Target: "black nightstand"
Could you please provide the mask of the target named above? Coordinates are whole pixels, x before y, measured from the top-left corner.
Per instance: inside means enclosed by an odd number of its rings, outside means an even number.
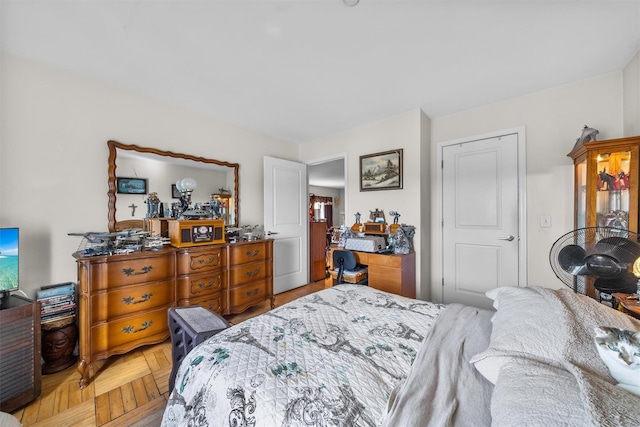
[[[173,390],[178,367],[187,354],[196,346],[208,338],[231,326],[223,317],[216,313],[199,306],[185,306],[183,307],[173,307],[168,309],[168,320],[172,344],[172,369],[169,381],[169,393]]]

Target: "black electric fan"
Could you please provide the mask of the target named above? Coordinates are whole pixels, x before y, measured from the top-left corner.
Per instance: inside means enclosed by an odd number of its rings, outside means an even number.
[[[556,275],[563,283],[579,293],[586,294],[585,277],[590,276],[595,278],[594,287],[601,294],[610,294],[615,292],[630,293],[636,293],[638,280],[633,271],[633,265],[640,256],[640,245],[637,233],[617,228],[607,227],[586,227],[571,231],[560,237],[551,247],[549,258],[552,269]]]

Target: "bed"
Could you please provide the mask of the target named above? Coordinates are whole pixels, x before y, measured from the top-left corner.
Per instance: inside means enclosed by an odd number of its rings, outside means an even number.
[[[493,299],[496,311],[455,304],[445,306],[390,294],[365,286],[343,284],[306,296],[225,330],[194,348],[181,364],[163,416],[163,426],[489,426],[562,426],[640,426],[640,398],[616,386],[593,346],[593,326],[601,325],[640,330],[640,322],[590,299],[564,290],[557,291],[537,287],[496,289],[487,294]]]

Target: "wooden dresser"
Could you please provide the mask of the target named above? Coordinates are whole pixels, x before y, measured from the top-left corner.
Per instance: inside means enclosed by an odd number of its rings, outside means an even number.
[[[199,305],[222,314],[239,313],[266,300],[274,307],[273,282],[273,240],[259,240],[255,241],[184,248],[165,247],[157,251],[147,251],[122,255],[83,257],[77,259],[79,287],[79,357],[80,387],[84,388],[88,384],[90,364],[97,360],[105,359],[112,355],[126,353],[140,346],[162,342],[170,336],[167,309],[176,306]]]
[[[226,256],[227,252],[226,247],[217,245],[177,249],[177,306],[200,305],[212,311],[220,313],[225,313],[225,292],[227,285]]]
[[[254,305],[267,299],[271,299],[271,308],[274,308],[273,283],[273,240],[262,240],[230,245],[228,249],[229,255],[228,272],[229,270],[228,304],[224,314],[239,313]]]
[[[96,360],[104,359],[114,354],[122,354],[140,346],[161,342],[169,337],[167,309],[175,305],[176,261],[175,250],[169,249],[156,252],[144,252],[121,255],[88,257],[78,259],[79,301],[79,358],[78,369],[81,375],[80,387],[84,388],[87,384],[90,364]]]

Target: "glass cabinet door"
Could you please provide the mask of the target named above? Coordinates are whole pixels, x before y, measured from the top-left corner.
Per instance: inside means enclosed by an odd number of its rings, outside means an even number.
[[[576,216],[575,220],[576,224],[576,228],[581,228],[586,227],[587,197],[587,173],[586,160],[584,160],[575,164],[576,194],[575,202]]]
[[[631,158],[631,151],[617,151],[609,153],[601,153],[597,155],[596,222],[598,226],[613,227],[628,230],[629,226],[630,196],[630,188],[629,177]]]

